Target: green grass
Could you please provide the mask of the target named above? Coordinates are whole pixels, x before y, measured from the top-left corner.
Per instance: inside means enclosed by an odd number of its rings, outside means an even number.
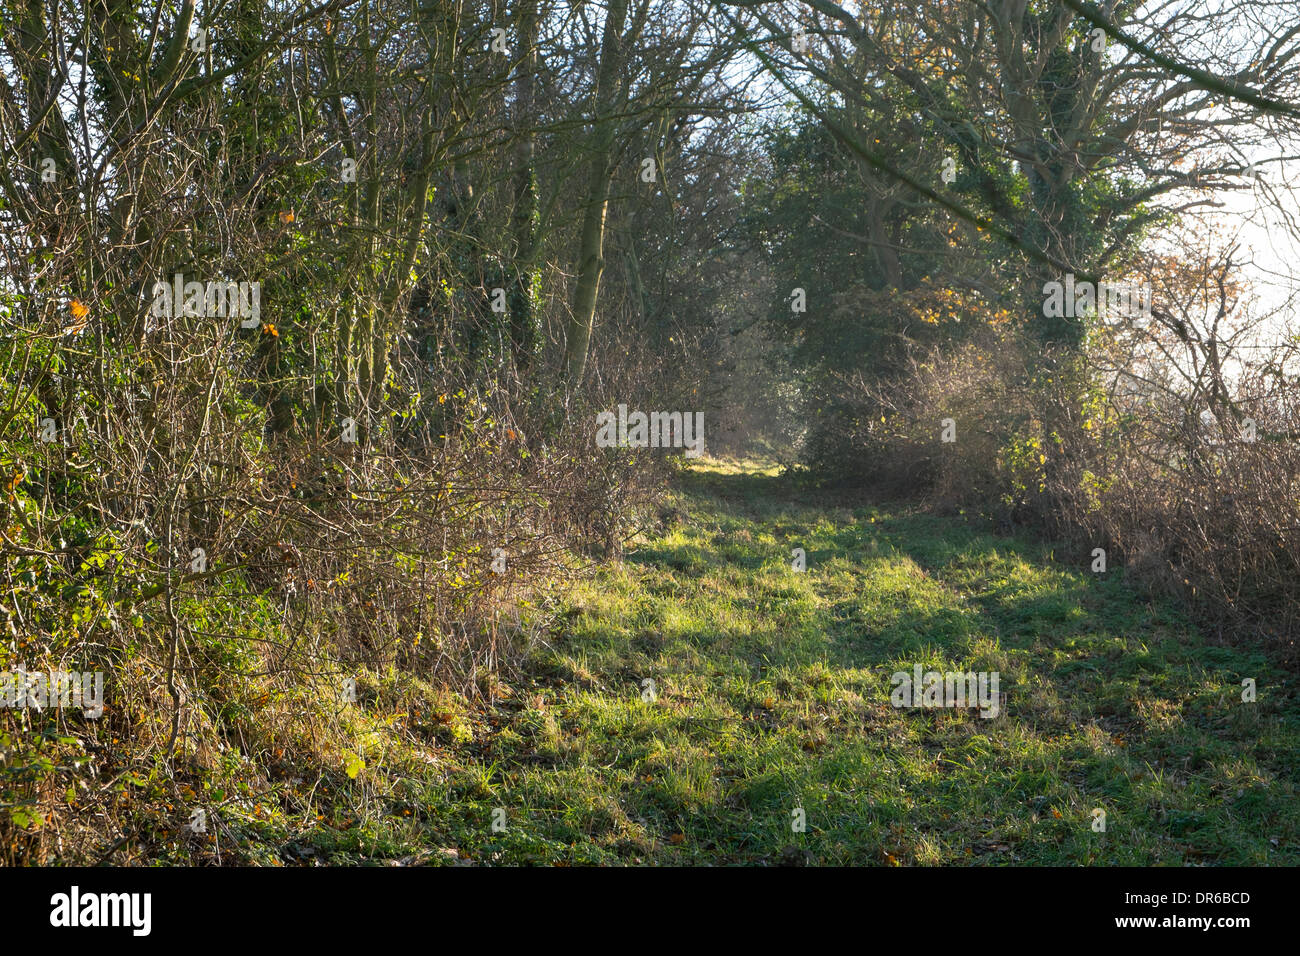
[[[978,523],[826,499],[761,469],[709,462],[683,475],[669,523],[576,593],[561,629],[550,635],[505,695],[444,741],[439,774],[402,778],[385,792],[390,812],[349,833],[309,836],[328,855],[356,852],[449,861],[448,848],[481,863],[1169,865],[1300,863],[1300,734],[1293,680],[1259,653],[1208,645],[1174,606],[1153,601],[1123,581],[1120,568],[1103,575],[1053,561],[1044,545],[993,536]],[[999,671],[1008,707],[994,720],[966,711],[894,709],[889,703],[890,675],[919,663],[932,670]],[[797,546],[807,552],[807,573],[792,571],[790,553]],[[1257,680],[1258,702],[1242,703],[1241,680]],[[1106,833],[1092,831],[1093,808],[1106,812]],[[504,830],[492,830],[493,809],[504,809]],[[656,699],[641,699],[645,679],[655,681]],[[796,810],[804,811],[806,832],[791,830]]]

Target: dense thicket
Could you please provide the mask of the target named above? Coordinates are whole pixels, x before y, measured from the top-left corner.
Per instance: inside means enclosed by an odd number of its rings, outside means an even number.
[[[765,329],[801,377],[802,456],[816,475],[984,512],[1002,523],[1027,522],[1073,538],[1080,566],[1099,548],[1213,615],[1274,637],[1294,628],[1300,595],[1293,583],[1299,519],[1295,497],[1293,285],[1250,286],[1268,274],[1244,247],[1243,218],[1277,244],[1295,240],[1289,155],[1297,139],[1296,10],[1286,4],[1145,7],[1131,3],[870,3],[855,11],[815,1],[800,22],[810,42],[760,54],[798,108],[764,130],[765,162],[747,182],[743,247],[766,265],[779,293],[768,303]],[[1074,296],[1083,286],[1132,292],[1119,309]],[[758,24],[775,30],[780,16],[760,9]]]
[[[216,2],[67,4],[29,0],[0,8],[0,192],[4,382],[2,539],[6,670],[103,671],[109,676],[104,717],[80,725],[75,710],[3,710],[4,853],[30,859],[51,851],[57,804],[79,822],[110,809],[130,779],[169,789],[214,769],[232,744],[257,768],[287,748],[355,774],[363,749],[338,706],[361,678],[396,667],[469,694],[484,692],[546,623],[555,586],[591,558],[613,554],[637,519],[635,496],[665,457],[594,447],[594,412],[623,402],[648,408],[697,408],[712,325],[707,283],[709,154],[733,123],[736,91],[719,77],[737,51],[701,4],[613,2],[606,10],[546,3]],[[70,825],[63,853],[85,860],[104,835]]]

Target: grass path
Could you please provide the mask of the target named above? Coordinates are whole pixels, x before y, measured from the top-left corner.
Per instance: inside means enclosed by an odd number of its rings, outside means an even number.
[[[564,628],[531,660],[526,677],[451,752],[453,770],[411,796],[419,812],[396,842],[436,839],[474,861],[515,863],[1118,864],[1300,864],[1300,730],[1293,677],[1270,667],[1263,655],[1205,644],[1173,606],[1155,604],[1125,585],[1118,570],[1104,576],[1054,562],[1041,545],[992,536],[973,521],[828,504],[765,471],[712,462],[685,474],[666,525],[576,594]],[[897,710],[889,704],[890,675],[920,662],[927,670],[998,671],[1008,707],[995,720],[962,710]],[[1241,680],[1258,683],[1258,702],[1242,703]],[[794,546],[807,551],[807,573],[790,568]],[[1106,832],[1092,830],[1094,807],[1106,812]],[[801,809],[807,830],[791,829]]]

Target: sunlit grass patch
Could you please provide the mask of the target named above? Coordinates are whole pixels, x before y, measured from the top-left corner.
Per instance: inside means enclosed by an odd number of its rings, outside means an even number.
[[[705,459],[683,475],[678,500],[688,517],[637,542],[625,558],[580,587],[514,684],[513,701],[481,701],[453,720],[461,732],[438,736],[438,756],[416,823],[370,821],[372,853],[415,839],[460,850],[474,862],[948,865],[1081,865],[1300,862],[1300,733],[1290,684],[1257,653],[1207,645],[1173,608],[1149,600],[1122,582],[1054,561],[1051,548],[990,535],[970,521],[827,503],[770,469]],[[990,720],[973,709],[897,709],[890,704],[891,674],[918,665],[941,672],[998,672],[1007,710]],[[1261,690],[1255,705],[1241,702],[1241,679],[1254,677]],[[504,810],[509,826],[495,833],[488,824],[493,809]],[[789,552],[804,548],[808,570],[794,571]]]

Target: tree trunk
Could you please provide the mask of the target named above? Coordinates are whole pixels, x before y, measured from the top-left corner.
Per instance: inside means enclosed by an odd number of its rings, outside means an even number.
[[[610,172],[617,119],[615,118],[616,88],[623,61],[621,36],[627,15],[628,0],[611,0],[603,27],[600,62],[596,82],[589,188],[578,257],[579,271],[575,290],[573,312],[567,324],[565,362],[568,385],[572,389],[580,385],[585,369],[593,326],[599,285],[604,266],[603,243],[610,182]]]
[[[534,116],[537,28],[536,0],[517,0],[517,39],[522,53],[516,81],[516,110],[515,121],[519,138],[516,147],[513,222],[514,255],[512,284],[509,293],[510,332],[515,369],[523,377],[529,370],[537,348],[538,331],[533,299],[533,270],[537,239],[538,202],[534,164]]]

